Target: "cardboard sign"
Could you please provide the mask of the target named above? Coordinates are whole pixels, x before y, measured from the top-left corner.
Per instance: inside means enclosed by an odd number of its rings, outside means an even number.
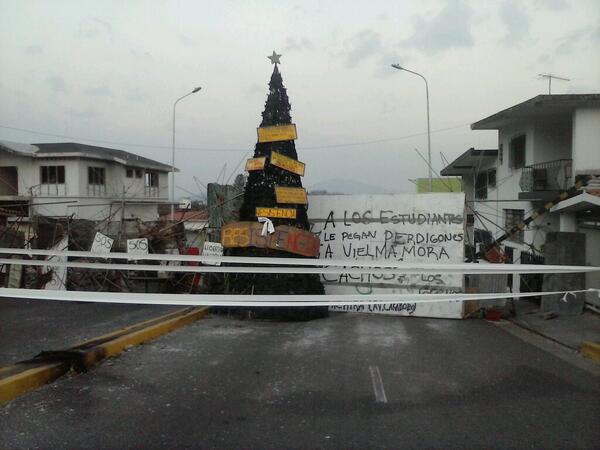
[[[67,267],[51,266],[46,266],[43,271],[45,273],[52,272],[52,278],[44,287],[45,290],[66,290],[67,276]],[[64,251],[68,251],[68,234],[61,241],[51,248],[51,250]],[[49,256],[45,259],[49,261],[60,262],[67,262],[69,257],[63,256]]]
[[[127,239],[127,253],[135,255],[144,255],[148,254],[149,243],[147,238],[139,238],[135,239]]]
[[[266,157],[259,157],[257,158],[252,158],[248,159],[245,166],[245,170],[248,171],[260,170],[264,169],[265,164],[266,160]]]
[[[464,193],[433,193],[426,194],[360,195],[316,195],[310,197],[308,213],[309,221],[314,224],[312,231],[319,235],[322,243],[320,259],[346,259],[350,268],[357,261],[376,261],[412,264],[419,263],[454,264],[463,262],[464,248]],[[427,273],[383,275],[373,274],[322,274],[321,278],[327,294],[362,294],[367,298],[376,298],[381,294],[413,294],[416,301],[421,293],[459,293],[463,291],[463,274],[432,271]],[[463,318],[463,302],[447,301],[423,303],[407,301],[402,303],[367,305],[330,306],[333,310],[428,317]]]
[[[302,204],[306,205],[308,203],[306,190],[304,188],[284,187],[276,186],[275,189],[276,199],[277,203],[290,204]]]
[[[280,125],[263,127],[257,128],[257,135],[259,143],[275,142],[280,141],[293,140],[297,139],[297,133],[295,124],[291,124],[287,125]]]
[[[95,235],[91,248],[90,253],[110,253],[112,246],[115,240],[99,232],[98,231]]]
[[[275,227],[275,233],[264,236],[261,234],[263,225],[257,222],[235,222],[225,225],[221,230],[221,243],[225,248],[244,247],[251,247],[266,248],[284,251],[308,257],[314,257],[318,255],[320,244],[319,239],[312,233],[295,227],[283,225]]]
[[[202,256],[223,256],[223,247],[220,243],[214,242],[205,241],[203,245]],[[209,265],[220,265],[220,262],[212,263],[205,262],[202,264]]]
[[[270,160],[270,164],[278,167],[301,176],[304,176],[305,170],[305,164],[276,152],[272,150]]]
[[[260,207],[256,207],[256,216],[259,217],[277,218],[294,219],[296,218],[296,209],[292,208],[280,208]]]

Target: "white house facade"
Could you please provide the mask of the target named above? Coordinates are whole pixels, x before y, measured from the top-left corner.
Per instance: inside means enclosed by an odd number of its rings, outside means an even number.
[[[498,148],[486,150],[470,149],[442,170],[442,175],[462,175],[466,199],[466,212],[471,218],[467,234],[472,246],[497,239],[516,224],[531,216],[533,212],[554,200],[584,176],[591,176],[590,182],[573,197],[560,202],[531,222],[528,227],[505,240],[503,249],[510,263],[529,263],[543,259],[547,232],[578,232],[586,235],[586,264],[600,265],[600,94],[581,94],[577,95],[541,95],[504,110],[472,124],[472,130],[498,130]],[[598,274],[588,274],[587,286],[600,286]]]
[[[0,207],[8,211],[15,210],[26,211],[27,216],[39,215],[56,218],[69,217],[98,221],[107,220],[116,221],[127,220],[158,221],[158,204],[168,202],[168,174],[171,170],[170,166],[125,151],[76,143],[22,144],[0,141]]]

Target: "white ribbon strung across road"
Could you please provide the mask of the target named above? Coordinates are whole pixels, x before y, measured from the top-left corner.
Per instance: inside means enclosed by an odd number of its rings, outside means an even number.
[[[600,271],[600,267],[590,266],[535,265],[515,264],[480,264],[468,263],[446,264],[391,262],[387,260],[347,260],[296,258],[273,258],[251,257],[215,256],[158,254],[134,255],[122,252],[100,253],[94,253],[82,251],[62,251],[52,250],[0,248],[0,255],[56,256],[95,259],[114,259],[156,261],[172,261],[206,263],[237,264],[291,266],[373,268],[378,269],[397,269],[403,273],[420,273],[425,272],[446,273],[450,272],[459,273],[488,273],[492,274],[507,273],[559,273]],[[0,264],[8,264],[6,259],[2,259]],[[182,272],[183,266],[176,271]],[[51,265],[49,260],[45,265]],[[342,272],[347,273],[347,269]]]
[[[213,294],[160,294],[105,292],[75,291],[59,291],[49,290],[0,288],[0,297],[57,301],[138,304],[193,306],[276,306],[280,307],[291,306],[330,306],[408,303],[424,303],[444,301],[488,300],[492,299],[533,297],[537,296],[573,294],[591,291],[600,294],[600,289],[593,289],[566,291],[519,293],[461,294],[387,294],[368,296],[358,294],[338,295],[235,295]]]
[[[0,265],[9,264],[30,266],[63,267],[103,270],[125,270],[167,272],[216,273],[257,273],[314,274],[341,274],[358,275],[362,274],[385,275],[433,273],[493,274],[509,273],[514,274],[549,273],[570,273],[594,271],[600,268],[591,266],[563,266],[491,264],[451,264],[439,265],[419,264],[415,265],[411,264],[398,265],[398,267],[344,267],[340,266],[328,267],[299,267],[279,266],[273,267],[251,266],[181,266],[148,264],[99,263],[84,261],[34,260],[0,258]]]

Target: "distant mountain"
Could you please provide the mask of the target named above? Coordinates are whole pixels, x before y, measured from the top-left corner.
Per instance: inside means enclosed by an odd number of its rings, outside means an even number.
[[[390,193],[391,191],[382,187],[359,182],[355,180],[332,179],[330,180],[325,180],[312,185],[306,188],[309,193],[315,191],[322,193],[325,191],[330,194],[379,194]]]

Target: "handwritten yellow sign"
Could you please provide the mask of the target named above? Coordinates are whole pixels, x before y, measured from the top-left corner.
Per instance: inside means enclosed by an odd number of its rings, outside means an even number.
[[[266,160],[266,157],[259,157],[257,158],[252,158],[248,159],[245,166],[245,170],[248,171],[260,170],[264,169],[265,164]]]
[[[284,187],[276,186],[275,189],[276,199],[277,203],[290,204],[308,204],[306,190],[303,188],[288,187]]]
[[[282,125],[262,127],[257,128],[258,143],[276,142],[279,141],[293,140],[297,139],[297,133],[295,124],[291,124],[287,125]]]
[[[276,152],[272,150],[270,160],[270,164],[278,167],[301,176],[304,176],[305,170],[305,164]]]
[[[282,218],[289,219],[296,219],[296,208],[280,208],[260,207],[256,207],[256,216],[259,217]]]

